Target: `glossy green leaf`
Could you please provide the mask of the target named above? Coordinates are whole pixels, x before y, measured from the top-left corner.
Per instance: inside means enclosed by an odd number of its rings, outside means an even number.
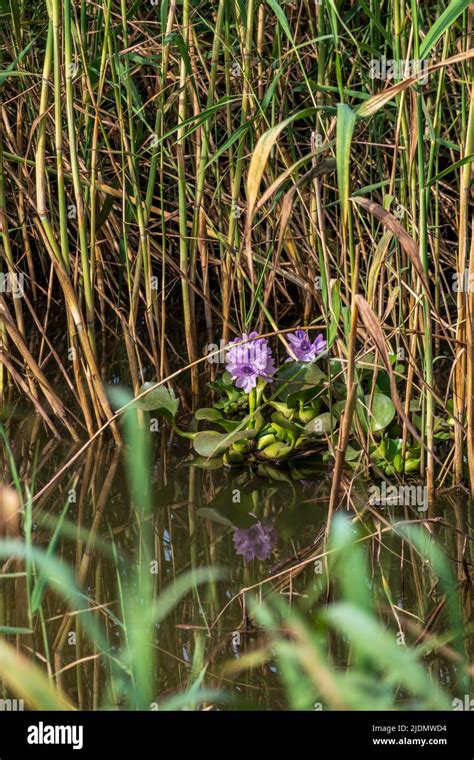
[[[256,431],[252,430],[243,430],[230,433],[232,434],[219,433],[215,431],[204,431],[197,434],[193,441],[193,447],[197,454],[204,457],[214,457],[221,456],[233,443],[247,439],[255,438]]]
[[[163,386],[159,386],[149,392],[142,398],[137,399],[136,406],[140,409],[146,411],[154,411],[160,415],[168,419],[172,419],[176,415],[179,405],[179,400],[175,395],[173,390]],[[138,395],[155,385],[154,383],[145,383],[140,387]]]
[[[276,390],[275,396],[279,399],[285,402],[294,402],[298,399],[296,395],[309,389],[320,387],[327,377],[316,362],[299,362],[295,361],[286,363],[279,369],[274,379],[274,383]]]
[[[361,423],[365,430],[369,427],[372,432],[376,432],[384,429],[391,423],[395,416],[396,411],[393,403],[390,397],[376,392],[372,397],[366,394],[363,405],[359,398],[356,405],[356,411]]]

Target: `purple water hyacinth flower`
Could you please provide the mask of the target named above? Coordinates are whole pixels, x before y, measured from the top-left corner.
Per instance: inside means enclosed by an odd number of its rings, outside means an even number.
[[[258,378],[262,378],[269,383],[276,370],[271,350],[266,339],[260,337],[256,331],[249,334],[245,333],[227,345],[226,368],[235,382],[236,387],[242,389],[247,393],[256,387]],[[248,340],[246,344],[234,345]]]
[[[288,333],[287,336],[291,348],[298,361],[306,362],[310,362],[314,361],[317,355],[325,351],[327,344],[322,335],[318,335],[312,343],[306,330],[299,329],[292,333]],[[291,355],[289,361],[294,360]]]
[[[249,562],[256,557],[260,560],[266,560],[272,552],[277,540],[277,535],[272,520],[266,520],[256,523],[247,529],[234,528],[233,537],[234,546],[236,553],[242,555],[245,562]]]

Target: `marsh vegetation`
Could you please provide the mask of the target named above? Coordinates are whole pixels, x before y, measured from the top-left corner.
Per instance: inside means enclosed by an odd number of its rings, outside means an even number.
[[[471,550],[474,485],[474,262],[472,161],[474,157],[473,10],[468,0],[316,0],[135,0],[0,1],[0,670],[3,698],[19,696],[35,707],[78,707],[82,709],[280,708],[285,709],[445,709],[469,694],[472,652]]]

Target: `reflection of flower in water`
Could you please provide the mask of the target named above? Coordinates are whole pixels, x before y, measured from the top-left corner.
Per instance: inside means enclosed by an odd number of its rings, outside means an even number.
[[[256,557],[261,560],[266,560],[272,551],[276,543],[277,535],[272,520],[265,520],[262,522],[258,522],[247,529],[242,529],[238,528],[234,529],[233,537],[234,547],[237,554],[241,554],[246,562],[249,562]]]

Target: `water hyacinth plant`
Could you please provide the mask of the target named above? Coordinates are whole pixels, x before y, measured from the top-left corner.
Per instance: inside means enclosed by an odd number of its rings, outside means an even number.
[[[280,334],[285,342],[285,356],[277,366],[270,339],[255,332],[243,333],[225,346],[225,368],[221,376],[209,384],[215,399],[213,406],[198,409],[188,430],[178,426],[174,418],[178,409],[178,401],[164,388],[155,389],[139,403],[143,409],[159,411],[170,419],[177,434],[192,440],[194,450],[202,459],[219,458],[228,466],[238,466],[266,461],[287,465],[304,459],[307,464],[323,465],[332,459],[339,434],[341,420],[347,401],[347,388],[340,361],[329,357],[327,341],[321,333],[312,334],[312,328],[299,328]],[[360,438],[360,431],[369,436],[368,448],[373,466],[378,473],[387,475],[408,474],[420,471],[421,452],[418,444],[405,443],[404,457],[395,407],[390,395],[389,373],[381,369],[374,370],[372,357],[368,356],[358,365],[360,380],[351,427],[345,453],[345,464],[354,469],[363,453]],[[438,433],[440,440],[449,433],[440,421]],[[204,423],[210,429],[198,431],[199,423]],[[376,379],[376,392],[368,392]]]
[[[299,329],[292,333],[288,333],[287,338],[291,345],[291,351],[298,361],[309,362],[314,361],[316,357],[326,349],[327,343],[320,334],[312,343],[306,330]],[[292,361],[291,355],[287,361]]]
[[[269,340],[255,332],[245,333],[228,343],[225,352],[225,370],[222,377],[211,383],[211,388],[218,396],[212,408],[200,408],[195,414],[195,422],[213,423],[227,431],[227,435],[217,431],[197,432],[185,431],[174,424],[175,431],[184,437],[192,438],[195,451],[202,456],[223,456],[226,465],[237,465],[262,458],[282,462],[292,454],[297,458],[314,446],[315,435],[324,432],[323,415],[310,429],[306,425],[316,417],[325,397],[326,375],[315,362],[323,358],[327,344],[320,333],[312,341],[307,330],[298,329],[287,335],[286,357],[277,368]],[[153,396],[149,408],[153,408]]]
[[[231,376],[237,388],[242,389],[245,393],[249,393],[256,388],[259,378],[269,383],[276,370],[271,350],[266,339],[259,337],[257,332],[253,332],[248,335],[244,334],[228,344],[226,355],[226,369]]]

